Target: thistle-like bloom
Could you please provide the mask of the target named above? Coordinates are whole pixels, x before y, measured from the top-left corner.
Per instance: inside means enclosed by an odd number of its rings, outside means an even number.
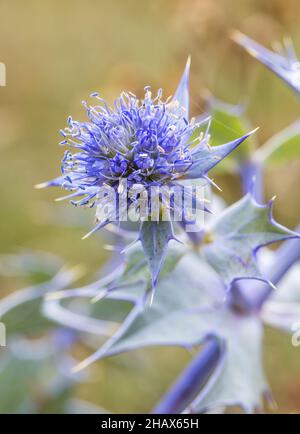
[[[280,49],[276,52],[267,49],[255,41],[243,34],[235,30],[231,38],[238,44],[245,48],[248,53],[257,59],[283,80],[294,90],[298,93],[300,93],[300,63],[294,49],[292,42],[288,39],[284,40],[284,45],[277,47]]]
[[[141,192],[146,193],[147,203],[151,201],[148,211],[155,223],[143,224],[140,234],[140,238],[150,265],[154,285],[163,261],[168,241],[174,237],[171,225],[160,224],[162,209],[167,208],[170,213],[178,212],[178,208],[182,208],[182,221],[185,221],[185,201],[176,202],[174,197],[169,197],[169,203],[165,203],[164,189],[177,187],[182,193],[185,188],[181,183],[182,179],[207,178],[207,172],[242,142],[250,133],[231,142],[217,147],[210,147],[208,143],[209,137],[208,131],[202,133],[200,124],[189,118],[189,98],[188,87],[190,62],[188,61],[180,83],[173,98],[163,100],[161,90],[153,97],[149,87],[145,87],[145,96],[141,101],[134,94],[123,92],[111,108],[97,93],[91,95],[97,99],[97,106],[90,106],[84,102],[89,120],[85,122],[75,121],[70,116],[67,128],[61,132],[64,138],[61,144],[67,146],[73,151],[67,150],[62,161],[62,176],[41,186],[60,186],[72,192],[64,198],[71,198],[74,205],[96,206],[97,223],[91,233],[111,222],[121,221],[132,205],[140,205]],[[155,188],[159,189],[156,219],[153,219],[153,191],[157,192]],[[199,202],[197,198],[190,192],[192,208]],[[124,197],[124,187],[126,191],[125,200],[120,200],[120,196]],[[103,215],[103,209],[108,207],[109,211]],[[126,180],[126,184],[121,184],[119,180]],[[147,214],[142,220],[149,220]]]

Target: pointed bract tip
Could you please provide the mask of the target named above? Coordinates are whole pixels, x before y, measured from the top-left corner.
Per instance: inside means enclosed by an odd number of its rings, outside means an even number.
[[[277,195],[275,195],[270,199],[269,203],[271,207],[272,206],[274,202],[277,198]]]
[[[231,29],[229,33],[229,37],[235,42],[239,44],[241,41],[241,40],[245,35],[243,33],[236,29]]]
[[[186,244],[177,237],[175,235],[172,239],[176,242],[177,242],[182,245],[184,245]]]
[[[243,47],[248,53],[254,57],[257,57],[257,53],[256,49],[251,46],[250,46],[246,43],[251,41],[251,38],[250,38],[241,32],[237,30],[232,30],[230,33],[230,38],[239,45]]]
[[[277,195],[274,195],[267,203],[267,205],[266,205],[269,209],[270,216],[272,219],[273,206],[275,199],[276,201]]]
[[[44,183],[35,184],[34,187],[36,189],[41,189],[45,188],[50,184],[47,182],[42,182]]]
[[[248,134],[250,135],[256,133],[260,128],[261,127],[256,127],[256,128],[249,132]]]
[[[85,369],[92,364],[101,358],[102,354],[102,350],[100,351],[98,350],[90,356],[79,363],[72,368],[72,373],[77,373]]]
[[[241,143],[249,137],[257,132],[260,128],[261,127],[257,127],[255,128],[249,132],[244,135],[245,136],[240,137],[241,141]]]
[[[90,232],[86,234],[80,239],[83,240],[84,240],[88,238],[89,236],[90,238],[91,232]]]
[[[75,374],[81,371],[86,368],[89,364],[89,363],[84,360],[85,361],[81,362],[72,368],[71,372],[74,374]]]
[[[155,290],[153,289],[152,289],[150,297],[150,304],[149,302],[150,307],[152,307],[154,299]]]
[[[207,176],[205,176],[204,179],[206,179],[208,183],[212,185],[214,187],[219,191],[222,192],[222,191],[221,187],[220,187],[215,183],[213,179],[212,179]]]
[[[159,275],[160,274],[163,262],[163,260],[158,270],[151,270],[150,268],[151,273],[151,277],[152,287],[151,291],[154,292],[155,292],[157,286]]]

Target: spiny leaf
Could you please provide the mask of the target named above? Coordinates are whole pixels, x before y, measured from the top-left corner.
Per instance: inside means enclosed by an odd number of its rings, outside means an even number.
[[[217,271],[229,287],[234,280],[246,278],[251,278],[266,281],[259,271],[256,261],[255,255],[257,250],[262,246],[286,239],[299,237],[296,233],[275,222],[272,215],[272,200],[266,205],[260,205],[249,195],[246,196],[225,210],[208,230],[208,242],[203,247],[203,254],[212,267]]]
[[[155,222],[143,222],[141,228],[139,238],[142,244],[145,256],[150,268],[151,275],[153,288],[155,288],[157,283],[158,277],[164,261],[166,254],[169,241],[174,238],[173,232],[172,225],[170,221],[162,221],[158,222],[154,221]]]
[[[212,314],[214,305],[222,303],[224,299],[224,288],[216,273],[195,253],[189,253],[182,258],[172,272],[158,283],[157,292],[152,305],[144,305],[143,291],[140,297],[136,298],[135,305],[130,314],[115,335],[98,351],[79,365],[77,369],[82,369],[102,357],[137,348],[152,345],[178,345],[188,347],[201,342],[205,335],[213,329],[219,319]],[[107,296],[124,300],[124,294],[122,289],[107,294]],[[128,293],[127,298],[132,301],[132,297]]]
[[[189,253],[183,257],[169,276],[159,281],[156,296],[152,305],[146,305],[142,310],[140,302],[141,297],[136,299],[135,306],[132,311],[118,331],[94,354],[77,366],[77,370],[82,369],[100,358],[149,346],[176,345],[188,348],[203,342],[208,335],[220,338],[226,342],[224,357],[224,365],[218,366],[217,370],[202,391],[191,404],[189,408],[199,412],[220,405],[240,405],[248,412],[260,406],[262,394],[267,388],[261,365],[261,324],[259,318],[250,317],[244,317],[233,312],[228,305],[223,303],[224,288],[217,274],[196,253]],[[111,293],[115,298],[123,299],[122,290]],[[219,380],[222,384],[222,393],[219,394],[220,387]]]
[[[223,319],[221,332],[225,338],[226,352],[223,362],[223,367],[216,372],[209,381],[207,387],[203,390],[189,407],[194,412],[201,412],[213,409],[222,406],[241,406],[246,412],[251,413],[255,410],[262,407],[262,400],[263,394],[267,392],[268,388],[262,365],[262,327],[260,321],[257,317],[244,317],[233,313],[228,310],[224,310],[220,315],[223,315]]]

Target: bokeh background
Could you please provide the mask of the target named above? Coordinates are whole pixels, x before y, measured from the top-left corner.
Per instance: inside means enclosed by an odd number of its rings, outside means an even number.
[[[229,103],[247,102],[249,117],[253,126],[261,126],[258,135],[260,143],[299,117],[299,100],[282,82],[235,45],[228,37],[231,28],[239,29],[267,46],[286,35],[291,36],[300,55],[300,4],[298,0],[89,0],[85,2],[77,0],[27,0],[0,0],[0,60],[7,65],[7,87],[0,87],[0,180],[1,234],[0,253],[5,254],[31,250],[46,251],[62,257],[68,264],[83,264],[87,275],[97,270],[109,256],[100,235],[81,242],[82,236],[93,222],[93,212],[75,209],[65,203],[53,203],[58,191],[33,190],[34,184],[57,176],[63,151],[58,145],[60,128],[64,128],[68,114],[81,118],[85,116],[81,103],[93,91],[98,91],[111,102],[124,88],[140,94],[146,85],[163,88],[165,95],[172,94],[182,71],[188,54],[192,54],[191,87],[193,115],[203,112],[206,90]],[[148,412],[192,356],[181,349],[153,348],[108,359],[92,367],[88,381],[74,386],[70,393],[75,398],[82,399],[116,412]],[[267,330],[265,360],[268,378],[281,411],[300,412],[299,348],[293,348],[288,337]],[[269,169],[266,174],[266,197],[277,195],[275,215],[284,224],[293,228],[299,221],[299,161],[292,161],[281,167]],[[226,175],[218,179],[227,200],[231,202],[239,197],[240,192],[234,176]],[[1,296],[29,283],[25,278],[2,276],[1,281]],[[32,391],[36,379],[33,373],[30,381],[22,383],[19,394]],[[41,412],[52,411],[36,393],[36,398]],[[17,381],[18,365],[11,373],[10,383]],[[5,402],[0,400],[0,412],[11,409]],[[77,355],[82,358],[86,353],[84,348],[77,348]],[[7,349],[0,348],[0,358]]]

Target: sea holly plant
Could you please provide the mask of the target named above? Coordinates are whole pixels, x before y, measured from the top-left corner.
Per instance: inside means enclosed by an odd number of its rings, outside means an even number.
[[[255,178],[244,184],[245,196],[234,204],[224,209],[217,215],[207,216],[203,225],[183,239],[185,244],[167,247],[170,240],[175,238],[174,215],[180,205],[182,211],[181,228],[187,229],[185,201],[178,202],[174,194],[166,205],[165,187],[180,186],[183,192],[187,180],[209,179],[206,174],[250,135],[245,130],[246,122],[241,121],[241,115],[228,106],[213,102],[212,121],[204,128],[203,124],[189,120],[188,80],[189,62],[174,97],[163,102],[161,92],[153,99],[148,87],[143,101],[139,102],[132,94],[123,94],[112,109],[97,95],[102,105],[97,107],[87,107],[90,123],[80,123],[70,120],[64,143],[80,149],[74,154],[67,153],[63,161],[63,176],[45,185],[59,185],[74,191],[70,197],[84,196],[76,204],[89,204],[101,209],[108,203],[108,194],[100,195],[102,186],[113,188],[117,197],[125,190],[120,187],[119,178],[125,176],[130,182],[125,185],[126,191],[136,183],[146,190],[147,219],[142,219],[138,239],[142,243],[126,251],[122,271],[116,279],[112,276],[103,282],[96,281],[89,286],[50,294],[45,300],[44,311],[46,315],[59,311],[61,302],[75,298],[91,298],[94,304],[100,306],[95,311],[100,318],[103,313],[102,303],[111,299],[115,304],[127,302],[133,306],[119,327],[96,352],[77,366],[76,371],[81,370],[101,358],[147,346],[160,345],[178,345],[187,348],[204,344],[204,349],[157,407],[154,412],[206,411],[217,406],[240,405],[249,413],[261,407],[263,396],[269,396],[267,383],[261,363],[263,310],[269,311],[267,300],[282,276],[273,276],[257,256],[265,254],[267,245],[292,238],[298,238],[298,234],[277,223],[272,216],[273,199],[264,205],[256,201]],[[122,224],[121,214],[139,201],[144,191],[139,190],[139,196],[129,193],[121,211],[120,206],[110,208],[111,214],[96,225],[96,230],[112,223]],[[230,131],[229,139],[224,146],[220,132],[216,130],[216,112]],[[237,153],[235,164],[245,167],[251,160],[251,149]],[[158,218],[148,221],[153,212],[152,187],[161,188],[158,198]],[[150,280],[157,289],[155,296],[150,304],[145,301]],[[199,197],[189,191],[192,207],[199,202]],[[166,208],[170,218],[166,221],[161,217]],[[87,321],[83,321],[82,330],[88,331]],[[238,132],[239,139],[232,137],[233,131]],[[55,318],[66,325],[62,316]],[[298,250],[298,239],[292,249]],[[212,137],[207,132],[211,123]],[[213,146],[214,132],[218,133]],[[206,205],[202,203],[201,209],[206,211]],[[283,263],[286,269],[292,264]],[[217,198],[213,197],[211,208]],[[276,264],[277,270],[284,266]]]
[[[231,406],[239,406],[246,412],[262,411],[264,398],[270,407],[274,404],[262,363],[263,345],[263,327],[265,323],[290,332],[300,320],[300,301],[299,271],[300,247],[299,234],[277,223],[273,216],[274,197],[266,203],[263,199],[263,169],[272,163],[275,153],[280,161],[297,157],[296,146],[300,132],[297,123],[272,138],[259,148],[250,126],[241,109],[210,98],[209,120],[206,115],[190,119],[188,86],[190,61],[173,96],[163,101],[162,90],[153,96],[148,86],[141,100],[129,92],[122,93],[111,108],[98,94],[92,94],[97,102],[96,106],[85,105],[89,121],[81,122],[69,118],[62,145],[68,147],[62,162],[62,176],[39,187],[56,186],[70,191],[67,196],[74,205],[95,208],[96,224],[88,235],[102,229],[110,229],[127,248],[121,252],[118,244],[112,256],[108,274],[94,277],[86,286],[73,287],[74,273],[63,269],[45,284],[34,286],[7,296],[0,303],[0,318],[12,318],[34,301],[34,309],[45,322],[43,326],[48,331],[56,324],[62,333],[72,330],[74,342],[91,337],[92,354],[72,369],[76,374],[103,358],[149,346],[180,346],[189,350],[200,347],[199,352],[153,409],[153,413],[176,413],[221,411]],[[291,85],[292,51],[288,51],[288,61],[283,54],[274,55],[245,37],[235,35],[255,55]],[[224,170],[240,174],[243,196],[230,206],[224,203],[209,173]],[[270,250],[269,245],[282,242],[276,250]],[[195,212],[200,210],[205,217],[199,221]],[[203,192],[203,180],[206,187],[205,196]],[[293,89],[298,89],[293,79]]]

